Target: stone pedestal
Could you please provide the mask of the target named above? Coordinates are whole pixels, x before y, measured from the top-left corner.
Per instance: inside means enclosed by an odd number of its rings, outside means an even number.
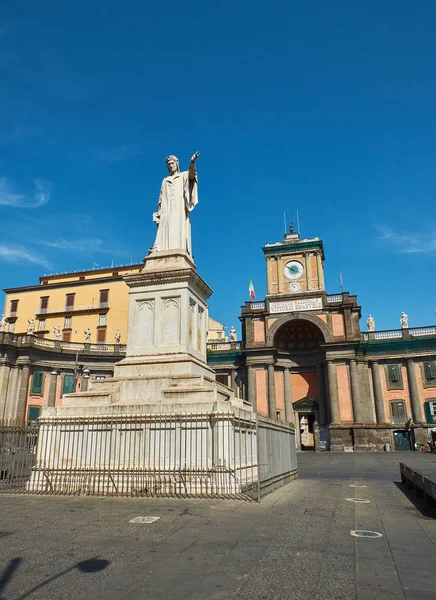
[[[232,389],[216,381],[214,372],[206,363],[207,300],[213,292],[198,274],[191,258],[185,251],[157,252],[147,257],[142,272],[125,277],[129,290],[128,339],[126,357],[115,365],[114,378],[90,382],[89,389],[63,396],[62,406],[44,409],[42,417],[36,465],[29,486],[30,490],[43,491],[48,487],[61,493],[71,489],[74,493],[97,488],[112,493],[114,489],[130,494],[146,488],[165,493],[182,486],[186,493],[237,493],[252,481],[257,454],[256,419],[250,404],[236,397]]]

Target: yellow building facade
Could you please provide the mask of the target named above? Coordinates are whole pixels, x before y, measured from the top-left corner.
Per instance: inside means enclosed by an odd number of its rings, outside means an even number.
[[[34,328],[33,334],[42,338],[59,339],[65,342],[85,342],[85,331],[90,330],[89,343],[116,343],[116,333],[120,331],[120,343],[126,344],[128,303],[128,288],[122,278],[126,275],[139,272],[143,267],[142,263],[125,266],[44,276],[40,278],[39,285],[5,289],[6,295],[4,313],[6,320],[6,333],[24,334],[29,331],[29,326]]]

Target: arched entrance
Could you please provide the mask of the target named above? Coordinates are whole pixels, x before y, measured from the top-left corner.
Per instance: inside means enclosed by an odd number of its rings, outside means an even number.
[[[295,315],[282,318],[277,324],[272,341],[277,351],[277,363],[284,367],[284,376],[290,379],[286,382],[290,390],[292,419],[295,423],[297,433],[296,440],[298,449],[313,451],[319,442],[318,436],[322,433],[323,437],[327,424],[327,410],[325,397],[323,367],[325,360],[325,353],[323,346],[330,339],[324,321],[312,315]]]

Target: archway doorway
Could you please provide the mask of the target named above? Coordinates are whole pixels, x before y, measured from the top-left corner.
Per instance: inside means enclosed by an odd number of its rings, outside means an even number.
[[[304,451],[315,451],[315,431],[314,424],[317,419],[318,407],[318,402],[308,397],[300,399],[293,403],[293,406],[296,416],[297,449]]]

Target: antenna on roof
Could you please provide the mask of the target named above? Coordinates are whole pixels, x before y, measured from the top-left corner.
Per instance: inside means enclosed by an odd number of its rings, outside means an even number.
[[[299,235],[300,233],[300,228],[299,213],[298,208],[296,212],[297,218],[297,231]]]

